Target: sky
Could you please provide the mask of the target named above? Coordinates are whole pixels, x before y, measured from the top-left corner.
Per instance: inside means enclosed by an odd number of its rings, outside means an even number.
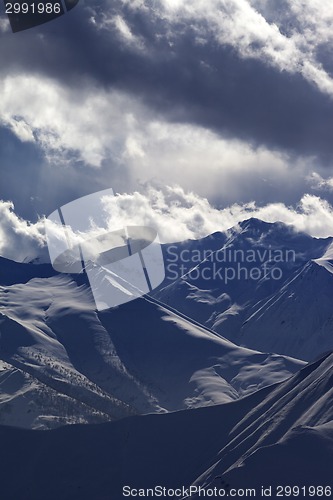
[[[328,0],[190,0],[82,0],[71,12],[46,24],[13,34],[3,11],[0,20],[0,200],[0,254],[20,261],[38,253],[45,243],[42,218],[60,206],[86,194],[112,187],[117,195],[111,206],[112,216],[157,226],[163,241],[200,237],[253,216],[269,221],[281,220],[317,237],[333,235],[333,57],[333,3]]]

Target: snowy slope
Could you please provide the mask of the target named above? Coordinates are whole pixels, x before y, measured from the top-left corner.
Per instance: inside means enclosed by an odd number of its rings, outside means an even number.
[[[333,294],[333,275],[313,260],[323,255],[330,244],[332,239],[316,239],[302,233],[298,233],[281,223],[269,224],[251,218],[230,231],[228,239],[221,249],[213,253],[211,257],[195,265],[194,269],[172,284],[157,292],[156,297],[160,300],[227,338],[240,345],[267,352],[276,352],[309,361],[333,348],[333,336],[332,332],[333,318],[332,300]]]
[[[9,424],[16,427],[25,427],[43,430],[69,424],[80,423],[97,423],[109,420],[108,415],[101,413],[73,398],[59,392],[44,384],[24,371],[16,368],[7,363],[0,361],[0,424]]]
[[[333,434],[333,355],[329,354],[304,368],[295,376],[279,385],[236,425],[229,436],[229,443],[220,450],[218,460],[210,470],[200,477],[199,483],[212,486],[219,483],[221,479],[235,487],[256,487],[282,484],[287,485],[332,485]]]
[[[216,232],[208,236],[198,240],[188,240],[162,245],[162,250],[165,264],[165,279],[162,283],[156,290],[159,290],[171,284],[178,277],[184,274],[194,266],[193,259],[196,260],[196,264],[200,264],[200,256],[209,254],[218,251],[226,242],[228,238],[228,234],[224,232]]]
[[[116,309],[97,314],[88,285],[76,283],[70,276],[60,275],[47,278],[37,278],[0,289],[0,359],[22,374],[21,384],[10,400],[11,406],[20,405],[23,390],[26,398],[33,397],[35,381],[50,389],[50,399],[44,398],[39,413],[59,417],[50,402],[55,391],[61,400],[77,401],[79,419],[82,405],[91,409],[92,422],[96,411],[106,419],[115,419],[137,413],[160,412],[220,403],[237,399],[243,395],[284,379],[299,369],[304,363],[286,357],[261,353],[238,347],[190,320],[156,303],[154,299],[140,299]],[[26,414],[26,419],[16,418],[15,425],[39,427],[40,421],[30,419],[30,414]],[[9,424],[15,422],[3,410],[3,422]],[[68,421],[75,421],[75,410],[68,412]],[[57,419],[49,418],[51,427]],[[89,420],[89,412],[81,418]],[[31,391],[26,388],[31,380]],[[8,405],[7,397],[2,401]],[[48,419],[42,420],[47,425]]]
[[[242,326],[239,339],[240,343],[254,349],[269,350],[298,357],[305,360],[311,360],[314,356],[329,350],[333,348],[333,312],[332,308],[333,292],[333,276],[311,260],[298,271],[282,286],[280,290],[267,299],[262,301],[254,306],[253,312],[249,309],[248,317]],[[264,336],[262,332],[268,332]]]
[[[164,414],[139,416],[96,426],[69,426],[44,433],[0,427],[3,461],[0,471],[1,491],[5,498],[19,500],[59,499],[88,500],[122,499],[122,487],[128,485],[132,488],[153,488],[158,485],[170,488],[195,486],[225,488],[227,493],[232,488],[257,487],[264,485],[332,485],[333,438],[332,425],[333,416],[332,391],[333,356],[331,355],[305,368],[288,380],[233,402],[216,406]],[[190,498],[199,498],[197,494]]]

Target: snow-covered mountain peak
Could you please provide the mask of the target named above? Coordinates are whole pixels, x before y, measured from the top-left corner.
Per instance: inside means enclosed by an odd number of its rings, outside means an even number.
[[[257,218],[253,217],[244,220],[239,223],[239,227],[244,231],[260,231],[265,232],[269,230],[274,225],[273,223],[269,223]],[[276,223],[276,225],[278,224],[280,223]]]
[[[159,299],[231,340],[237,343],[254,349],[286,354],[308,360],[333,347],[333,337],[330,330],[333,320],[330,302],[333,292],[333,276],[326,270],[332,270],[329,260],[332,238],[318,239],[297,231],[282,223],[266,223],[254,218],[241,223],[230,231],[225,244],[200,262],[194,261],[191,269],[156,294]]]

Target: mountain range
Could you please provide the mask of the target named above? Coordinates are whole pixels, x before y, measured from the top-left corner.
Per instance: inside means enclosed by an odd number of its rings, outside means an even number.
[[[0,436],[2,445],[1,490],[3,497],[9,500],[43,499],[86,500],[93,498],[99,500],[124,498],[123,493],[131,491],[143,497],[148,488],[152,492],[157,487],[175,490],[185,488],[184,494],[172,498],[194,498],[203,498],[197,493],[201,487],[207,491],[223,490],[225,496],[244,497],[246,491],[254,489],[257,497],[261,497],[261,488],[272,488],[271,498],[279,498],[278,487],[290,485],[299,488],[299,498],[319,498],[331,496],[332,467],[333,456],[332,355],[328,355],[302,369],[288,380],[262,389],[246,397],[224,404],[157,415],[134,416],[106,424],[65,426],[55,430],[42,432],[0,426]]]
[[[116,419],[135,414],[171,411],[230,401],[288,377],[303,366],[304,362],[285,356],[263,353],[239,347],[215,333],[158,302],[153,298],[146,297],[105,312],[97,312],[87,283],[79,283],[67,274],[33,279],[0,288],[1,315],[0,322],[0,386],[1,390],[0,423],[32,428],[44,429],[68,423],[90,423]],[[28,269],[24,263],[23,272]]]
[[[262,488],[273,488],[271,496],[276,498],[278,486],[298,486],[300,498],[330,496],[319,488],[330,487],[333,458],[332,396],[333,392],[333,348],[331,299],[333,287],[330,259],[331,239],[316,239],[280,223],[270,224],[250,218],[224,233],[216,233],[201,240],[163,245],[166,278],[160,287],[149,295],[106,311],[97,311],[86,275],[57,274],[49,264],[19,263],[0,258],[0,432],[3,458],[0,470],[1,496],[7,500],[71,499],[124,499],[123,486],[138,492],[157,487],[185,489],[178,498],[200,498],[199,489],[224,491],[225,497],[252,488],[260,497]]]
[[[333,311],[331,305],[333,294],[333,275],[321,264],[315,262],[324,255],[332,243],[332,239],[313,238],[304,233],[300,233],[282,223],[272,224],[250,218],[229,231],[224,244],[171,283],[165,282],[164,287],[155,293],[158,299],[239,345],[261,351],[278,353],[307,361],[311,361],[325,352],[333,349]],[[175,258],[171,255],[172,265],[173,267]],[[197,258],[197,254],[192,251],[192,255]]]

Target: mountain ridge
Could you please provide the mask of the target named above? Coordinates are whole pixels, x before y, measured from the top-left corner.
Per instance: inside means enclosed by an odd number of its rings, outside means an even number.
[[[307,487],[330,484],[333,452],[332,404],[332,378],[327,384],[327,374],[333,374],[333,353],[306,367],[290,379],[262,389],[239,400],[215,406],[164,414],[137,416],[110,423],[95,425],[75,425],[44,432],[31,431],[0,426],[0,433],[3,453],[6,458],[0,471],[2,491],[14,495],[16,500],[24,500],[28,492],[34,500],[64,498],[75,500],[121,498],[124,485],[128,485],[132,488],[153,488],[157,485],[173,488],[182,487],[223,488],[228,492],[232,488],[260,488],[262,484],[273,487],[290,485],[293,477],[297,484]],[[28,468],[24,450],[30,451]],[[14,473],[17,480],[13,485]]]
[[[249,392],[287,377],[303,366],[302,362],[290,358],[256,352],[237,347],[217,334],[149,298],[138,299],[113,310],[97,313],[89,287],[79,284],[66,275],[57,275],[50,278],[36,278],[27,283],[3,287],[0,291],[1,316],[0,333],[0,359],[26,372],[31,377],[36,378],[43,384],[81,402],[112,418],[119,418],[133,413],[164,412],[210,404],[236,399]]]
[[[328,302],[333,293],[333,276],[317,262],[331,244],[332,238],[313,238],[282,223],[267,223],[254,219],[248,219],[229,231],[229,237],[222,248],[211,253],[210,257],[194,264],[192,268],[172,283],[153,294],[162,302],[168,304],[228,339],[242,346],[287,355],[308,361],[333,347],[332,323],[333,319]],[[307,285],[305,290],[301,283],[296,291],[294,282],[297,276]],[[291,298],[282,303],[281,298],[289,286]],[[292,297],[297,301],[297,308],[293,309],[291,301]],[[307,348],[302,345],[302,337],[307,338]],[[316,308],[312,303],[314,296],[318,302]],[[315,324],[313,318],[318,316],[321,320]],[[299,331],[297,325],[303,325],[303,332]],[[328,300],[320,301],[321,295]],[[309,266],[312,273],[309,279]]]

